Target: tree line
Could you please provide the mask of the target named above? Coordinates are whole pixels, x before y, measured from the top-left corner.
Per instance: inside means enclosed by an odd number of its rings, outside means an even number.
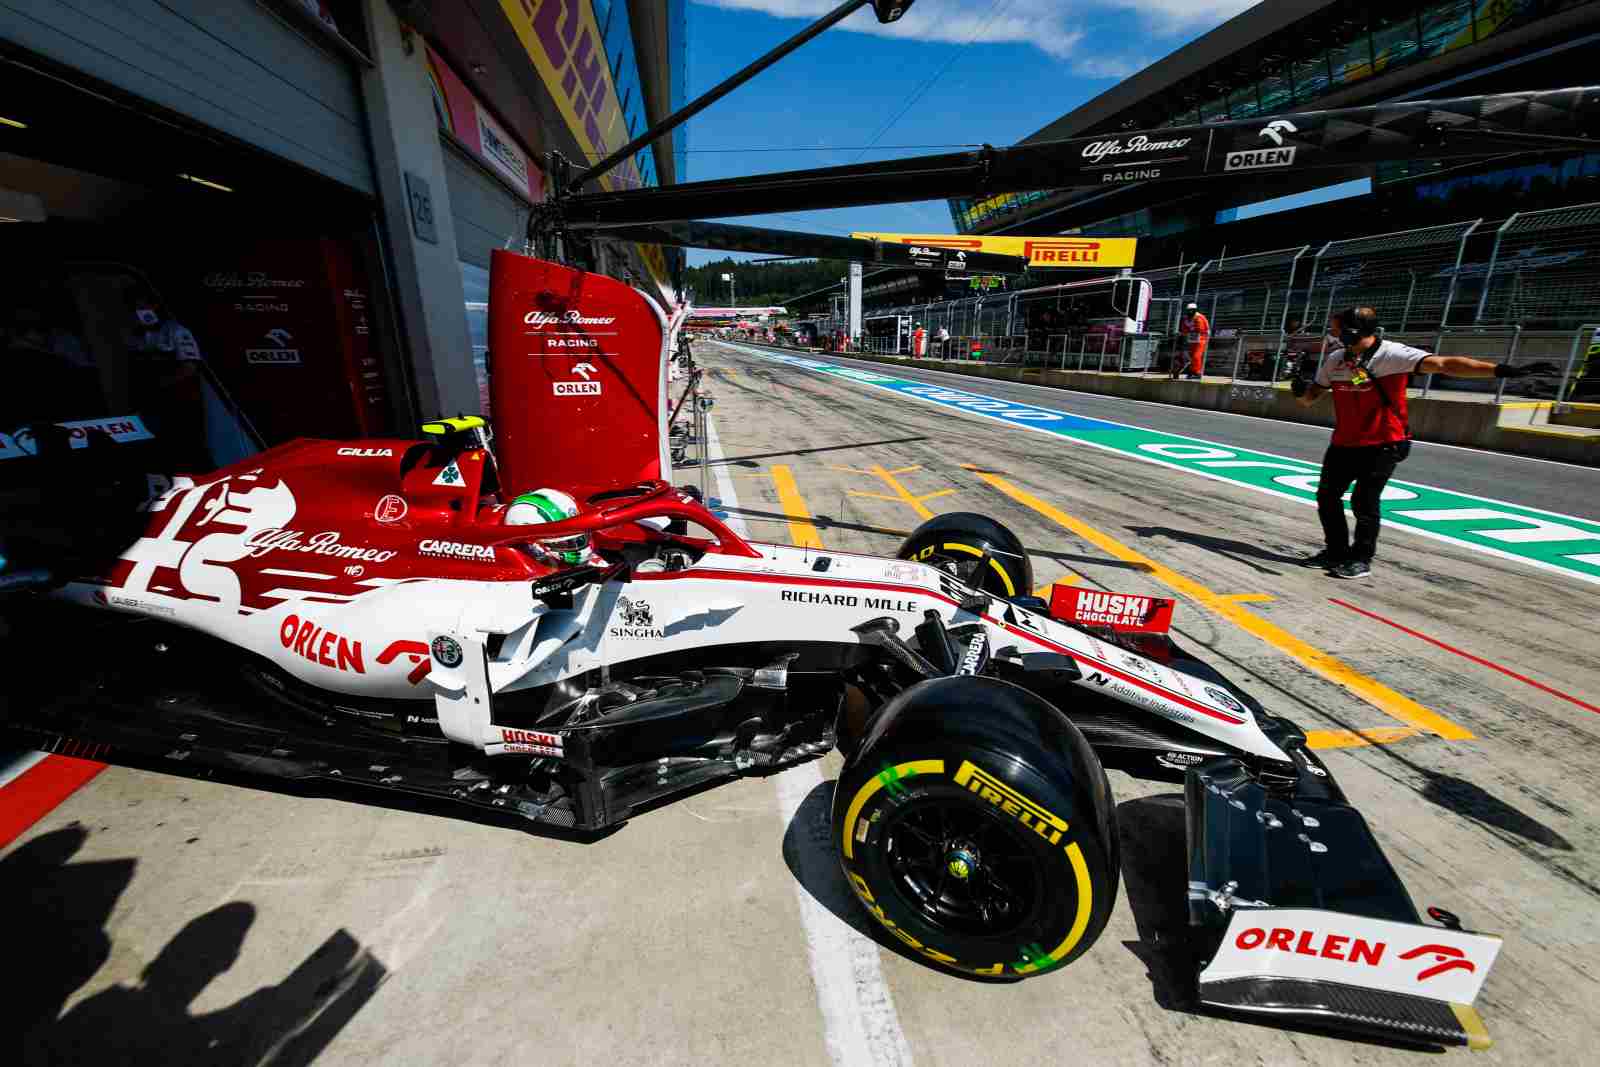
[[[729,298],[729,284],[720,277],[725,273],[733,274],[737,301],[740,306],[783,305],[785,301],[835,284],[848,273],[848,261],[828,259],[765,263],[735,262],[731,257],[694,267],[687,267],[684,274],[685,285],[693,291],[695,303],[701,306],[725,306]]]

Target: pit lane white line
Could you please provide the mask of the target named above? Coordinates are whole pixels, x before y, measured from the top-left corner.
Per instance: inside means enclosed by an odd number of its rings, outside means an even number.
[[[882,972],[878,946],[833,914],[797,879],[795,888],[826,1044],[833,1062],[840,1067],[911,1067],[913,1059]],[[785,827],[793,825],[803,802],[823,781],[819,763],[813,762],[785,771],[773,779]],[[748,536],[748,528],[738,512],[739,502],[713,421],[708,415],[706,453],[712,464],[721,509],[729,512],[725,520],[740,536]],[[795,863],[803,873],[819,874],[835,864],[828,828],[797,826]]]

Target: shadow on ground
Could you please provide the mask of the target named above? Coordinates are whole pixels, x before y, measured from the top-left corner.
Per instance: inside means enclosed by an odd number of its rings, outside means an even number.
[[[1253,560],[1257,560],[1299,568],[1309,553],[1292,556],[1272,551],[1257,545],[1195,532],[1152,526],[1140,527],[1130,525],[1127,529],[1141,539],[1164,538],[1204,549],[1242,564],[1261,574],[1279,577],[1284,572],[1261,566]]]
[[[249,1064],[258,1067],[302,1067],[311,1063],[373,995],[388,970],[343,929],[335,932],[280,983],[265,986],[229,1007],[197,1014],[192,1005],[211,983],[234,966],[257,915],[255,906],[243,901],[229,901],[190,920],[144,968],[137,983],[112,986],[83,999],[61,1014],[72,995],[89,982],[112,954],[112,939],[104,927],[137,868],[135,859],[70,862],[90,836],[83,826],[75,824],[34,838],[0,860],[0,927],[9,955],[26,974],[0,1002],[0,1031],[18,1052],[3,1061],[26,1064]]]

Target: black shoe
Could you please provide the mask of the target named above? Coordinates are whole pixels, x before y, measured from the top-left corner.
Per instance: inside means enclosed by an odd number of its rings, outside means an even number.
[[[1368,561],[1359,559],[1349,559],[1331,568],[1330,572],[1334,577],[1344,579],[1358,579],[1370,577],[1372,571]]]
[[[1318,553],[1301,561],[1301,565],[1311,568],[1331,569],[1343,561],[1344,556],[1325,549]]]

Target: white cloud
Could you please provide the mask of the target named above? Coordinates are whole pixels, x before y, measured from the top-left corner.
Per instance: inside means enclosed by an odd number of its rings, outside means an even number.
[[[919,0],[905,17],[884,27],[867,9],[843,22],[841,29],[899,38],[950,43],[1016,43],[1033,45],[1052,58],[1084,61],[1086,77],[1123,77],[1140,68],[1136,61],[1087,56],[1078,50],[1088,18],[1102,32],[1172,37],[1202,32],[1254,5],[1255,0],[997,0],[991,4],[975,0]],[[838,0],[698,0],[706,5],[729,9],[756,11],[787,18],[816,18],[836,8]]]

